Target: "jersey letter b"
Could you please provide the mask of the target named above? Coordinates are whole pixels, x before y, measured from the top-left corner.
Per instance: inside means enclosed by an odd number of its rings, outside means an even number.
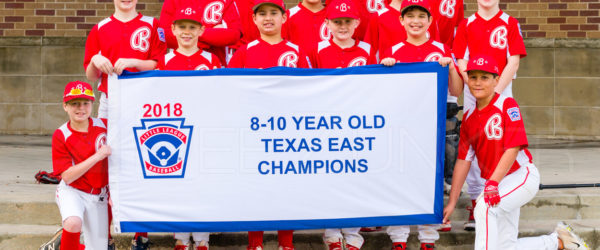
[[[503,134],[502,123],[502,119],[500,115],[499,114],[495,114],[490,117],[486,123],[484,130],[486,137],[490,140],[498,140],[502,139]]]
[[[499,26],[491,32],[490,39],[490,46],[494,48],[503,49],[507,48],[507,30],[506,26]]]
[[[149,40],[150,36],[151,33],[149,28],[147,27],[140,27],[132,33],[130,41],[131,48],[134,50],[137,50],[143,52],[149,51],[148,50],[150,46]]]

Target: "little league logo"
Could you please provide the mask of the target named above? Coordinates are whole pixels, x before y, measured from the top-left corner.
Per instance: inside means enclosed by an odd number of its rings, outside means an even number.
[[[134,134],[142,168],[144,174],[144,178],[182,178],[184,177],[193,126],[184,126],[185,118],[160,118],[158,119],[141,119],[142,127],[133,127]]]

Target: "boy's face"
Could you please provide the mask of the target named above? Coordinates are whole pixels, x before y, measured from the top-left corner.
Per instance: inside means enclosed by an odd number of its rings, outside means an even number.
[[[204,26],[203,26],[196,22],[188,20],[180,20],[173,23],[172,27],[172,31],[178,42],[179,47],[189,48],[197,46],[198,41],[198,37],[201,36],[204,31]]]
[[[314,5],[321,3],[321,0],[302,0],[302,2],[305,2],[309,4]]]
[[[90,117],[92,110],[92,101],[87,99],[77,98],[79,99],[74,99],[67,102],[63,104],[63,108],[67,113],[69,117],[72,122],[81,122],[85,121]]]
[[[353,35],[355,30],[359,24],[359,19],[348,18],[344,17],[345,18],[338,18],[331,20],[327,20],[327,26],[330,31],[334,37],[338,40],[342,41],[346,40],[351,39]]]
[[[135,11],[137,2],[137,0],[114,0],[114,2],[115,8],[119,10],[124,12],[131,11]]]
[[[492,73],[487,72],[478,70],[472,70],[468,72],[468,79],[467,84],[470,90],[474,97],[478,100],[487,98],[491,96],[495,93],[495,88],[498,82],[499,76],[494,77]]]
[[[477,0],[478,6],[481,7],[488,9],[493,8],[499,6],[499,0]]]
[[[407,10],[400,20],[408,35],[414,37],[419,37],[425,35],[430,25],[431,25],[432,19],[428,14],[428,13],[418,8],[413,8],[408,10]]]
[[[282,13],[281,9],[271,4],[263,4],[258,8],[253,16],[253,20],[261,34],[270,35],[275,35],[281,32],[281,28],[283,24],[286,20],[287,16]]]

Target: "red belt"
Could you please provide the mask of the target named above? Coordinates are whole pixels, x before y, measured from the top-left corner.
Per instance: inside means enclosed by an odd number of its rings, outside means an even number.
[[[80,191],[91,194],[96,195],[97,195],[103,192],[101,191],[107,186],[100,188],[86,187],[88,188],[75,188],[78,189]]]

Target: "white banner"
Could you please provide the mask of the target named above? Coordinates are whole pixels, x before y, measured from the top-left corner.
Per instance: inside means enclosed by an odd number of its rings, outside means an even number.
[[[124,232],[211,232],[330,228],[440,223],[442,216],[443,191],[442,187],[446,99],[448,70],[435,63],[413,63],[391,67],[369,66],[330,70],[275,68],[264,70],[240,69],[222,69],[211,71],[155,71],[125,74],[109,79],[108,143],[112,148],[109,164],[110,185],[116,230]]]

